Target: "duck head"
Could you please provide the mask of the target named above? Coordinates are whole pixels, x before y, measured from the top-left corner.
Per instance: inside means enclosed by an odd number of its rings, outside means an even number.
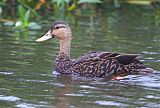
[[[45,41],[52,38],[58,38],[60,40],[71,39],[72,38],[71,31],[70,27],[69,26],[66,22],[61,21],[57,21],[53,23],[51,29],[43,36],[37,39],[36,42],[40,42]]]

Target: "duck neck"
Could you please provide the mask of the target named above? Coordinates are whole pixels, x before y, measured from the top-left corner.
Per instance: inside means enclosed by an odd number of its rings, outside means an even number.
[[[70,58],[70,52],[71,42],[71,38],[66,38],[68,39],[64,39],[60,40],[60,52],[58,53],[61,53],[59,54],[64,53]]]

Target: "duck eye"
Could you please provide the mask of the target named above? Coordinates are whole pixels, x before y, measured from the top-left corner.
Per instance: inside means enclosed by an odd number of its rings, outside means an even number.
[[[55,28],[55,29],[59,29],[61,27],[58,26],[56,27]]]

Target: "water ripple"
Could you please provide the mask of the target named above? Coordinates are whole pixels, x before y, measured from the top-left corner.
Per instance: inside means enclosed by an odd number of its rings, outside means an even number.
[[[0,95],[0,100],[7,101],[15,101],[22,100],[20,98],[13,96],[6,96]]]
[[[11,75],[15,73],[8,71],[7,71],[0,71],[0,74],[7,75]]]
[[[128,106],[128,105],[121,103],[113,101],[95,101],[94,103],[99,105],[110,106],[122,106],[120,107],[124,106]]]

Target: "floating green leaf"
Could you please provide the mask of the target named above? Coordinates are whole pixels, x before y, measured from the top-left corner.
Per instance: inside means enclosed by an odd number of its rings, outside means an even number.
[[[151,4],[151,0],[128,0],[124,1],[124,2],[132,4],[143,5],[150,5]]]

